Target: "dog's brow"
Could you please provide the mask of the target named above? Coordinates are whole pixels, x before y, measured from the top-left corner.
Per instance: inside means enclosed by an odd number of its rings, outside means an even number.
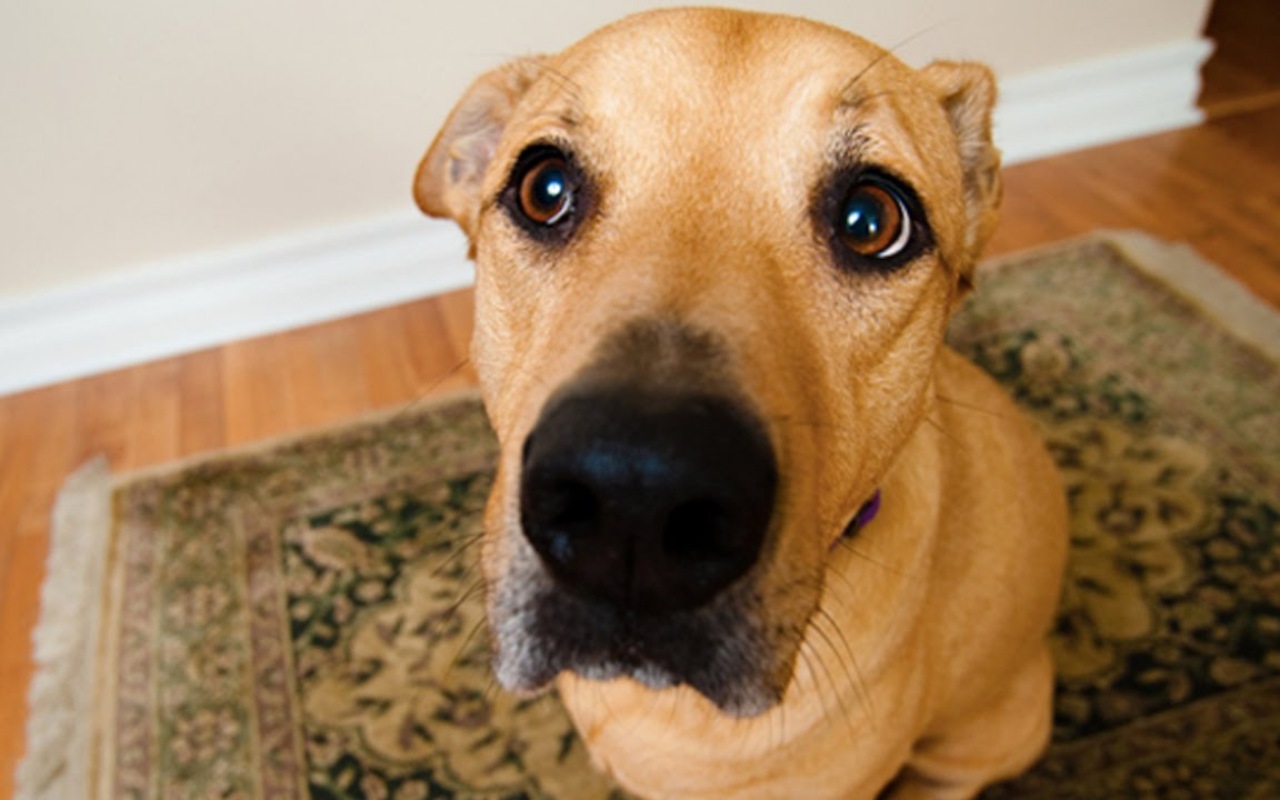
[[[859,83],[870,71],[891,55],[891,51],[885,50],[879,53],[845,84],[840,93],[840,105],[855,108],[870,98]]]
[[[842,166],[850,164],[861,163],[864,153],[869,149],[870,139],[864,125],[858,124],[841,131],[837,136],[832,146],[831,155],[832,161],[837,162]]]
[[[585,116],[581,87],[571,78],[553,67],[542,62],[539,66],[543,77],[556,84],[564,93],[568,102],[567,107],[559,113],[559,119],[568,126],[577,126]]]
[[[887,90],[875,92],[864,92],[864,87],[854,86],[842,95],[838,106],[839,110],[855,111],[874,100],[895,94],[894,90]]]

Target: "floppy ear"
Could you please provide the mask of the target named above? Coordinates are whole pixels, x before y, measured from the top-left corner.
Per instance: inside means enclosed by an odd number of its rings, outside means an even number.
[[[414,198],[420,209],[430,216],[453,218],[470,237],[479,213],[482,180],[513,111],[529,87],[542,72],[543,58],[524,58],[500,66],[476,79],[456,105],[420,163],[414,181]]]
[[[962,267],[961,282],[963,289],[971,285],[972,271],[980,252],[995,229],[1002,192],[1000,173],[1000,154],[992,139],[992,114],[997,96],[996,82],[992,71],[984,65],[972,62],[937,61],[923,68],[920,74],[927,84],[933,88],[956,136],[963,170],[967,217],[966,250],[966,264]]]

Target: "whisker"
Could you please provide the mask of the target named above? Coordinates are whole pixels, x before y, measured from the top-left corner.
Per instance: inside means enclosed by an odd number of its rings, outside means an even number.
[[[958,438],[939,422],[931,417],[926,415],[923,419],[923,421],[945,438],[949,439],[952,443],[963,448],[963,444]]]
[[[938,400],[966,410],[991,416],[1000,419],[1010,419],[1009,415],[1001,412],[991,410],[978,405],[955,398],[949,397],[939,392],[935,392],[935,396]]]
[[[849,519],[853,517],[855,512],[849,514],[847,519],[843,518],[836,520],[820,519],[818,525],[824,530],[833,529],[838,525],[842,525],[841,532],[838,538],[834,540],[834,546],[848,550],[852,555],[897,577],[907,577],[904,572],[878,559],[859,548],[860,539],[858,535],[850,536],[845,534]],[[839,577],[847,583],[847,578],[840,573]]]
[[[430,577],[438,577],[465,556],[470,554],[470,550],[484,540],[485,532],[480,533],[472,534],[452,540],[448,544],[451,551],[450,555],[431,572]],[[474,564],[465,571],[470,574]]]
[[[844,647],[845,652],[849,658],[849,664],[854,672],[850,676],[846,667],[846,677],[853,682],[855,694],[864,713],[871,724],[874,731],[877,727],[876,716],[868,685],[857,661],[856,655],[835,618],[825,609],[820,606],[817,610],[819,616],[818,621],[823,620],[827,621]],[[824,635],[821,626],[815,625],[815,629],[827,639],[829,645],[834,649],[834,643]]]
[[[451,616],[457,612],[465,602],[472,598],[478,590],[483,590],[486,582],[482,575],[471,583],[469,587],[456,598],[454,603],[446,610],[445,616]]]
[[[465,655],[468,648],[478,632],[484,628],[486,621],[485,617],[481,615],[480,620],[473,626],[471,631],[464,640],[439,678],[443,684],[448,676]]]
[[[797,654],[803,663],[812,683],[810,692],[818,698],[825,724],[829,726],[831,722],[829,709],[826,700],[826,694],[822,691],[818,681],[817,671],[814,667],[809,653],[805,647],[803,640]]]
[[[840,95],[847,103],[855,100],[851,95],[857,83],[864,77],[876,66],[885,60],[888,56],[897,54],[902,48],[923,36],[934,31],[940,27],[955,22],[956,18],[949,18],[925,27],[898,41],[881,52],[846,84]]]
[[[866,698],[867,690],[860,673],[856,668],[851,669],[851,665],[847,662],[829,635],[825,632],[820,624],[822,618],[816,618],[813,627],[815,631],[823,640],[834,656],[845,680],[851,688],[865,718],[870,718],[871,711]],[[838,696],[850,731],[854,734],[853,716],[844,701],[844,693],[840,692]]]
[[[837,542],[837,546],[844,549],[857,558],[899,578],[906,578],[908,574],[860,550],[856,545],[856,539],[852,539],[842,536]],[[848,585],[848,579],[842,574],[833,572],[848,586],[849,590],[853,591],[852,586]]]
[[[832,723],[827,710],[826,698],[828,694],[834,695],[841,718],[852,736],[856,737],[856,730],[853,725],[849,710],[846,705],[840,687],[822,655],[817,649],[816,643],[807,637],[802,645],[802,649],[807,646],[812,648],[813,659],[817,662],[830,688],[830,692],[824,692],[817,688],[817,679],[815,673],[815,686],[824,708],[824,720],[829,727]],[[809,627],[814,628],[812,622]]]
[[[498,694],[503,690],[497,681],[496,675],[489,669],[486,687],[483,692],[483,698],[487,706],[491,704],[496,700]]]
[[[445,382],[454,377],[472,362],[469,356],[461,359],[425,388],[417,392],[415,397],[404,403],[390,415],[389,422],[398,422],[409,414],[422,407],[432,400],[434,391]]]

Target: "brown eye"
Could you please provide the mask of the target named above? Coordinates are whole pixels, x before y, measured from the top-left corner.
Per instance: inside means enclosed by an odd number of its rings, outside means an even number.
[[[911,239],[911,220],[905,203],[890,184],[873,179],[862,179],[851,187],[840,207],[839,217],[836,221],[836,231],[840,240],[857,255],[867,258],[889,259],[905,250]]]
[[[518,183],[518,200],[520,212],[531,222],[539,226],[552,227],[565,219],[574,208],[574,191],[570,167],[564,157],[554,153],[549,153],[528,165]]]

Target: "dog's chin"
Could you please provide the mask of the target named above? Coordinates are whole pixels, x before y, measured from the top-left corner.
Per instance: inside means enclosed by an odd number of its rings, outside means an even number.
[[[585,679],[603,681],[627,678],[656,691],[683,685],[697,691],[725,714],[736,717],[758,716],[780,703],[790,677],[795,648],[784,642],[767,641],[751,608],[753,593],[745,586],[736,587],[700,609],[656,616],[621,610],[569,593],[557,587],[543,574],[530,585],[528,581],[500,581],[490,598],[490,626],[496,646],[494,665],[497,681],[510,690],[521,693],[541,692],[562,672],[571,672]],[[791,649],[789,657],[779,651]]]

